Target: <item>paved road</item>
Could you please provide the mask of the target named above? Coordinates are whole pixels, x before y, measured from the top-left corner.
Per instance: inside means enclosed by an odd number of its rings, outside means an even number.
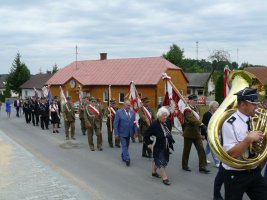
[[[151,177],[151,159],[141,158],[141,151],[142,145],[139,143],[130,143],[131,167],[126,167],[120,158],[120,149],[108,147],[106,131],[106,127],[103,123],[103,152],[96,151],[90,152],[87,141],[87,136],[83,136],[79,128],[79,120],[76,121],[76,136],[77,140],[66,142],[63,127],[59,134],[53,134],[51,130],[41,130],[40,127],[34,127],[30,124],[26,124],[23,117],[18,118],[14,116],[14,111],[8,120],[3,110],[0,117],[0,126],[1,134],[8,138],[12,144],[16,144],[22,149],[17,156],[22,157],[26,154],[34,159],[33,169],[37,165],[38,171],[24,177],[29,183],[35,178],[47,178],[52,185],[56,184],[64,183],[61,188],[63,193],[72,194],[69,198],[78,199],[82,199],[87,195],[87,199],[111,200],[162,199],[175,200],[179,199],[184,200],[205,200],[212,199],[213,183],[217,170],[211,163],[209,167],[211,174],[207,175],[198,172],[198,161],[195,148],[192,148],[189,164],[193,172],[186,172],[181,170],[182,138],[179,134],[174,135],[175,142],[175,151],[171,156],[167,172],[172,183],[172,186],[166,186],[158,179]],[[42,189],[37,187],[33,188],[24,187],[29,194],[44,193]],[[48,169],[49,173],[48,177],[39,173],[38,169]],[[22,171],[21,166],[15,166],[18,171]],[[27,167],[31,168],[31,161]],[[42,199],[56,199],[58,198],[49,198]],[[67,197],[58,199],[68,199]],[[35,199],[30,197],[26,199]],[[48,192],[47,197],[50,196]]]

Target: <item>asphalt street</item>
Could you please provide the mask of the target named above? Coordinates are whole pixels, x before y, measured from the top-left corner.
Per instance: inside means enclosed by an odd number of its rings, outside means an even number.
[[[206,200],[213,199],[213,183],[217,170],[212,163],[207,166],[212,172],[209,174],[201,174],[198,170],[198,160],[195,148],[192,148],[189,163],[192,172],[186,172],[181,169],[181,161],[183,145],[183,140],[182,136],[178,134],[174,134],[175,144],[175,150],[170,157],[170,162],[167,169],[167,173],[172,183],[171,186],[165,186],[160,179],[151,177],[151,167],[152,159],[145,158],[141,157],[141,153],[142,143],[130,143],[131,166],[127,168],[120,158],[121,149],[108,147],[106,126],[103,122],[103,151],[90,151],[87,140],[87,136],[83,136],[80,129],[80,122],[78,118],[76,121],[76,140],[66,141],[62,123],[59,134],[53,133],[50,125],[50,130],[41,130],[40,126],[35,126],[25,123],[24,116],[17,118],[13,109],[9,120],[6,115],[2,107],[0,119],[0,131],[13,141],[24,149],[36,159],[44,166],[52,170],[57,175],[54,177],[62,177],[68,184],[79,189],[81,193],[88,194],[92,199],[105,200],[134,200],[138,199],[143,200],[147,199],[156,200],[158,199],[179,200]],[[208,160],[213,160],[210,156]],[[96,136],[94,140],[96,144]],[[32,191],[32,188],[27,189]]]

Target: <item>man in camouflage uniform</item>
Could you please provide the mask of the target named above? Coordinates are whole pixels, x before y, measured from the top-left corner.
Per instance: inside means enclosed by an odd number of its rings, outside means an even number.
[[[63,105],[63,113],[65,129],[66,139],[67,141],[69,138],[69,129],[71,126],[71,137],[74,141],[76,139],[75,136],[75,113],[73,105],[71,101],[71,97],[66,97],[67,102]]]
[[[93,97],[92,96],[89,100],[89,104],[87,104],[85,109],[84,114],[85,125],[87,129],[88,141],[91,151],[94,151],[93,135],[95,131],[95,133],[97,137],[97,147],[99,151],[102,151],[102,135],[101,130],[102,114],[98,106],[97,107],[96,99]]]
[[[79,106],[79,116],[81,128],[82,133],[84,134],[82,135],[86,135],[86,129],[84,117],[84,113],[86,105],[88,104],[87,97],[83,97],[81,104]]]
[[[116,112],[118,109],[117,104],[116,106],[116,101],[115,99],[111,99],[110,102],[110,106],[107,108],[106,113],[107,119],[106,126],[107,124],[108,138],[109,145],[112,149],[113,147],[113,124]],[[115,146],[119,148],[120,148],[120,140],[119,138],[115,138]]]
[[[140,118],[138,122],[139,124],[139,134],[138,136],[139,142],[143,142],[142,155],[142,157],[146,157],[151,158],[151,153],[152,153],[147,147],[143,141],[143,137],[146,130],[150,125],[153,120],[155,120],[155,111],[150,108],[149,103],[150,101],[148,97],[144,97],[146,98],[142,98],[143,107],[140,108],[138,112],[139,112],[139,116]],[[148,112],[147,114],[145,113]]]

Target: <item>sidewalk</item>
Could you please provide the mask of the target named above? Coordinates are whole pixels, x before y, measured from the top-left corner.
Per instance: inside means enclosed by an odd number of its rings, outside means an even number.
[[[5,133],[0,130],[0,200],[84,200],[94,199],[89,197],[86,193],[82,191],[77,187],[68,182],[65,178],[55,172],[48,166],[39,160],[28,151],[8,137]]]

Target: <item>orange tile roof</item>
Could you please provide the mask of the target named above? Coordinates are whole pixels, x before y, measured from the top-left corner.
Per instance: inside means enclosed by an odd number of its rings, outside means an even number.
[[[76,62],[74,62],[60,70],[51,78],[47,81],[47,84],[56,85],[62,85],[72,78],[72,77],[78,81],[83,85],[128,85],[132,80],[137,85],[156,85],[160,79],[163,72],[166,72],[167,69],[181,70],[182,69],[174,65],[162,57],[149,57],[145,58],[137,58],[117,59],[97,60],[93,60],[77,61],[77,68],[76,66]],[[186,81],[188,79],[185,77]]]
[[[253,74],[265,85],[267,85],[267,67],[247,67],[249,68],[245,68],[244,70],[249,72]]]

